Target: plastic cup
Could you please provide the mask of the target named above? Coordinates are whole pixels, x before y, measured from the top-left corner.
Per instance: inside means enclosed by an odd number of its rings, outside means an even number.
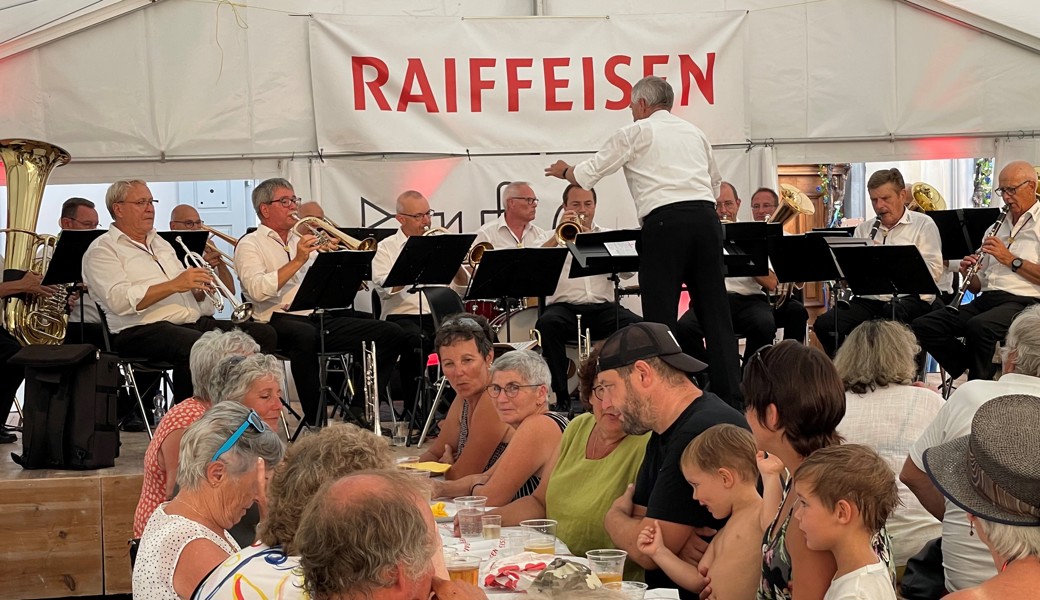
[[[407,444],[409,432],[409,424],[401,422],[396,424],[393,431],[393,445],[399,447],[403,447]]]
[[[473,556],[467,556],[457,555],[450,558],[446,557],[446,565],[450,580],[457,581],[464,581],[474,586],[478,586],[481,559]]]
[[[605,583],[603,588],[621,592],[627,600],[643,600],[646,591],[648,586],[646,583],[633,581],[621,581],[619,582]]]
[[[627,556],[627,552],[623,550],[613,549],[598,549],[585,552],[590,570],[605,584],[610,583],[622,583],[624,567]]]
[[[528,552],[533,552],[543,554],[555,554],[555,549],[557,521],[549,519],[533,519],[529,520],[521,521],[520,526],[525,535],[524,544],[524,550]]]
[[[503,537],[504,541],[503,550],[501,555],[505,557],[513,556],[525,551],[524,549],[526,537],[525,532],[513,530],[504,532]]]
[[[483,515],[481,519],[482,527],[482,537],[486,540],[497,540],[501,538],[501,525],[502,519],[501,515]]]
[[[454,501],[457,508],[457,515],[459,522],[460,536],[465,539],[481,539],[483,534],[482,525],[482,518],[484,515],[487,497],[483,496],[463,496],[455,499]]]

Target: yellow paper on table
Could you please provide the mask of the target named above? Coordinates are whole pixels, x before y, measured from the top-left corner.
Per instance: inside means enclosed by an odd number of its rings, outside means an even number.
[[[435,518],[445,518],[449,516],[445,508],[445,502],[438,502],[430,505],[432,513]]]
[[[430,461],[425,462],[405,463],[399,464],[400,467],[405,468],[426,471],[436,474],[442,474],[449,470],[452,465]]]

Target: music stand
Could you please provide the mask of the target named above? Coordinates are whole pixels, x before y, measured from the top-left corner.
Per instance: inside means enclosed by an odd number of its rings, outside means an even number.
[[[83,282],[82,273],[83,256],[92,242],[108,232],[96,230],[63,230],[59,236],[41,285],[49,286],[53,285],[67,287],[74,287]],[[80,338],[81,344],[85,339],[83,318],[84,310],[84,301],[82,293],[79,300],[80,320]]]
[[[174,231],[161,231],[156,233],[173,247],[178,259],[183,265],[186,254],[183,247],[176,240],[177,237],[181,237],[188,249],[200,255],[204,254],[207,242],[209,238],[209,232],[201,230],[178,230]]]
[[[939,230],[942,246],[942,256],[944,261],[959,260],[975,252],[981,245],[985,234],[999,216],[999,208],[974,208],[972,209],[963,209],[931,211],[926,214],[933,220]]]
[[[768,237],[769,228],[766,222],[738,222],[723,224],[724,233],[723,248],[724,277],[759,277],[768,275],[769,267],[767,259]]]
[[[619,328],[620,302],[621,293],[620,286],[620,274],[639,271],[639,259],[635,243],[640,237],[641,231],[637,229],[623,229],[611,231],[579,233],[573,242],[568,242],[567,247],[573,256],[568,277],[572,279],[582,277],[607,274],[613,283],[615,308],[615,329]]]
[[[504,302],[509,298],[520,298],[532,296],[550,296],[555,292],[568,251],[564,248],[510,248],[489,250],[484,252],[480,262],[471,278],[464,299],[497,298]],[[511,339],[509,320],[506,320],[507,339]]]
[[[895,319],[895,299],[900,295],[919,295],[932,294],[938,296],[939,291],[928,268],[918,248],[913,245],[879,245],[847,246],[832,246],[831,250],[849,285],[856,295],[874,295],[889,294],[893,295],[892,307],[893,319]]]
[[[383,288],[408,287],[407,293],[418,293],[419,307],[420,337],[422,337],[422,319],[424,312],[424,296],[423,289],[428,286],[441,286],[450,284],[456,275],[477,234],[443,234],[427,236],[409,236],[406,242],[382,285]],[[410,420],[406,446],[410,446],[411,440],[410,432],[420,410],[426,409],[428,405],[426,371],[426,358],[421,351],[416,359],[420,361],[420,371],[423,379],[417,389],[414,407]]]
[[[362,282],[371,270],[371,263],[376,251],[339,251],[319,253],[307,271],[288,312],[310,310],[319,317],[319,351],[322,358],[319,362],[319,389],[317,426],[325,426],[328,420],[327,411],[328,395],[332,395],[339,403],[343,401],[327,386],[327,363],[325,357],[326,316],[329,312],[348,306],[353,300]],[[301,421],[291,440],[296,440],[306,424],[306,419]],[[379,403],[376,397],[373,411],[379,411]]]
[[[375,238],[378,243],[389,237],[395,234],[399,230],[392,228],[375,228],[353,227],[339,227],[338,229],[342,232],[360,241],[366,238],[371,237]]]

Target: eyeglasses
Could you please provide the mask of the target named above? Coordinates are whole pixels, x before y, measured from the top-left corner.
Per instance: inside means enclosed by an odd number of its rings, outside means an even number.
[[[506,397],[512,399],[517,397],[521,388],[536,387],[540,387],[542,384],[522,384],[510,383],[503,387],[496,384],[492,384],[488,386],[487,391],[492,398],[498,398],[504,390]]]
[[[302,199],[296,196],[287,196],[289,197],[284,197],[273,199],[265,204],[273,204],[277,203],[286,208],[290,207],[294,205],[298,205],[302,200]]]
[[[1029,183],[1029,180],[1026,180],[1015,186],[1007,187],[999,187],[994,189],[995,193],[1002,198],[1011,195],[1013,196],[1017,191],[1018,189],[1027,183]]]
[[[230,450],[251,425],[259,433],[267,432],[267,426],[255,411],[251,410],[246,419],[221,447],[216,451],[211,460],[211,462],[217,461],[221,455]]]
[[[529,205],[536,205],[540,200],[536,197],[510,197],[509,199],[521,200],[525,202]]]
[[[600,384],[592,388],[593,393],[596,398],[601,401],[605,399],[605,395],[617,384]]]
[[[188,229],[195,229],[200,228],[204,225],[204,221],[200,220],[184,220],[182,221],[170,221],[173,223],[177,223],[183,226]]]
[[[89,229],[96,229],[100,224],[96,221],[85,221],[73,218],[68,218],[69,220],[79,224]]]
[[[154,199],[143,199],[135,201],[127,201],[125,200],[116,202],[116,204],[128,204],[136,206],[139,208],[143,208],[150,205],[154,205],[159,203],[159,200],[152,198]]]
[[[432,218],[435,214],[435,211],[431,209],[427,211],[413,214],[401,213],[397,213],[397,216],[408,217],[415,219],[420,220],[426,217]]]

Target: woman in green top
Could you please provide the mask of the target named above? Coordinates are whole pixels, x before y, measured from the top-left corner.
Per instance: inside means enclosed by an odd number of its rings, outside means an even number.
[[[596,383],[598,352],[596,348],[579,370],[580,396],[588,412],[574,419],[566,429],[554,456],[550,458],[551,476],[543,478],[533,494],[519,499],[488,513],[503,515],[503,526],[514,526],[524,519],[549,518],[558,521],[557,534],[575,556],[584,556],[587,550],[613,548],[613,543],[603,527],[604,517],[612,502],[624,492],[628,484],[633,482],[644,457],[648,435],[628,436],[622,429],[616,409],[605,411],[593,392]],[[642,578],[642,569],[632,561],[626,561],[625,579]]]

